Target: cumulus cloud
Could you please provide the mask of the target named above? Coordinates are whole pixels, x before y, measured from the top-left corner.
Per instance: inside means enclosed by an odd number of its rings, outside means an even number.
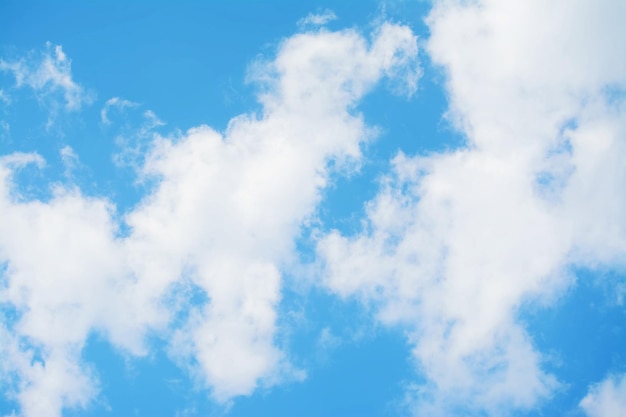
[[[600,383],[591,387],[588,393],[580,403],[580,406],[589,417],[621,417],[626,409],[626,375],[620,376],[613,376],[609,377]]]
[[[81,86],[72,79],[71,61],[65,54],[61,46],[47,43],[46,49],[43,53],[16,60],[8,60],[0,59],[0,70],[13,73],[17,89],[27,85],[41,98],[46,99],[54,96],[57,92],[61,93],[65,102],[65,109],[69,111],[79,110],[83,105],[88,104],[92,101],[92,96]]]
[[[319,241],[318,252],[325,264],[325,286],[344,297],[357,297],[377,306],[377,318],[383,323],[408,326],[414,354],[428,381],[414,388],[416,412],[426,415],[503,415],[514,409],[528,409],[549,396],[559,381],[543,371],[542,358],[517,316],[522,308],[532,302],[548,303],[573,281],[569,271],[573,266],[623,268],[626,251],[626,167],[622,161],[626,150],[626,57],[620,51],[626,49],[626,31],[619,18],[626,10],[618,2],[466,1],[437,1],[426,20],[432,34],[426,45],[430,58],[445,71],[450,107],[447,117],[467,137],[466,147],[445,153],[410,157],[401,153],[394,159],[392,172],[382,179],[380,192],[367,206],[366,228],[352,237],[332,231]]]
[[[284,354],[274,346],[276,306],[280,298],[280,269],[290,252],[302,222],[313,213],[329,174],[327,165],[330,160],[348,162],[360,159],[360,144],[370,139],[371,133],[360,116],[350,111],[360,98],[387,71],[395,66],[412,64],[415,56],[415,38],[407,27],[385,26],[371,44],[354,31],[296,35],[281,45],[276,59],[256,67],[250,77],[260,79],[265,85],[261,99],[264,106],[263,114],[242,116],[232,120],[223,136],[206,126],[193,129],[177,143],[166,139],[158,142],[145,167],[146,172],[163,178],[158,191],[127,218],[140,248],[148,254],[141,259],[163,259],[165,266],[151,264],[150,268],[187,268],[191,281],[212,299],[209,304],[199,309],[184,329],[176,333],[177,354],[193,356],[203,371],[203,376],[219,400],[250,393],[260,378],[271,376],[283,361]],[[408,59],[399,61],[387,58],[399,52]],[[390,48],[386,51],[379,50],[382,41]]]
[[[11,172],[28,163],[43,164],[43,160],[35,154],[13,154],[0,159],[0,205],[3,215],[0,224],[0,257],[5,265],[2,275],[2,289],[0,298],[3,308],[14,312],[15,319],[3,321],[3,374],[16,378],[14,399],[19,400],[24,416],[47,415],[60,415],[61,406],[85,406],[97,388],[88,367],[81,363],[80,352],[87,336],[93,327],[103,325],[97,321],[120,315],[106,299],[116,290],[115,285],[107,286],[118,274],[117,268],[111,260],[119,260],[115,241],[111,238],[113,225],[110,220],[109,205],[104,201],[85,198],[74,190],[57,189],[54,197],[48,204],[37,201],[25,202],[11,184]]]
[[[150,351],[145,339],[147,331],[172,340],[168,352],[222,403],[236,396],[251,394],[259,385],[269,386],[287,378],[301,378],[303,374],[290,365],[287,354],[276,343],[276,309],[281,297],[281,274],[292,253],[302,223],[314,214],[330,175],[361,160],[360,146],[374,135],[354,106],[384,76],[400,76],[417,72],[417,40],[408,27],[383,23],[369,41],[354,30],[295,35],[281,43],[273,60],[256,63],[249,76],[259,84],[262,113],[234,117],[223,134],[203,125],[176,137],[156,137],[141,166],[141,174],[156,180],[153,190],[123,218],[129,233],[120,233],[115,205],[106,199],[86,196],[74,186],[53,185],[53,196],[47,202],[22,198],[12,172],[30,163],[44,164],[36,154],[11,154],[0,159],[0,261],[3,265],[0,298],[4,311],[9,311],[0,330],[3,376],[8,379],[24,416],[60,416],[63,408],[88,406],[98,391],[97,371],[81,362],[81,352],[89,336],[96,332],[130,355],[142,355]],[[28,73],[17,71],[18,83],[27,81]],[[64,55],[57,55],[57,61],[68,62]],[[152,113],[145,117],[158,121]]]

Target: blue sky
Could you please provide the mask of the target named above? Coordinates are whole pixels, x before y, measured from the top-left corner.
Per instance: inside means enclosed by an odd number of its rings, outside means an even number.
[[[626,263],[626,29],[622,26],[626,9],[620,1],[408,1],[306,2],[164,2],[2,2],[0,10],[0,416],[320,416],[551,416],[622,417],[626,411]]]

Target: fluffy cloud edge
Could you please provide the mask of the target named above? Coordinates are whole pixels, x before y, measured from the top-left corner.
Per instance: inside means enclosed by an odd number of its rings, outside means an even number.
[[[618,417],[622,416],[626,407],[626,374],[608,376],[606,379],[599,383],[591,386],[586,396],[580,401],[579,406],[585,412],[588,417]]]
[[[626,225],[622,214],[626,209],[626,170],[623,164],[626,107],[624,101],[626,62],[617,50],[624,49],[624,28],[615,17],[614,3],[505,1],[437,1],[426,20],[432,34],[424,45],[434,63],[444,70],[450,105],[448,117],[467,139],[466,146],[449,152],[411,157],[401,154],[394,160],[392,172],[383,178],[380,192],[367,206],[364,230],[348,236],[332,230],[318,241],[318,254],[325,270],[325,287],[343,297],[354,297],[375,306],[376,319],[385,324],[407,327],[417,360],[428,381],[413,394],[412,411],[432,415],[505,414],[517,409],[531,409],[549,398],[558,384],[553,376],[543,372],[543,359],[517,316],[522,305],[541,301],[545,306],[572,283],[570,266],[624,268]]]
[[[264,107],[263,115],[242,115],[233,119],[224,135],[202,125],[174,139],[156,135],[139,173],[157,180],[155,188],[124,218],[129,228],[128,236],[119,234],[115,204],[106,199],[85,196],[73,185],[54,184],[52,198],[45,201],[20,199],[11,173],[28,163],[43,164],[43,159],[35,154],[14,154],[2,157],[1,207],[6,214],[0,222],[1,236],[19,236],[19,240],[0,239],[0,255],[4,264],[2,303],[17,312],[15,320],[6,322],[4,352],[13,359],[13,366],[3,366],[3,374],[12,382],[23,416],[60,415],[65,408],[87,408],[98,393],[98,374],[81,361],[81,351],[94,331],[131,356],[145,355],[149,350],[145,337],[148,332],[174,337],[169,352],[183,367],[200,369],[194,376],[221,404],[290,378],[301,379],[305,374],[290,365],[286,354],[275,344],[277,304],[281,296],[281,270],[284,258],[290,252],[302,221],[314,212],[331,171],[329,160],[359,161],[361,144],[373,135],[353,106],[383,77],[401,77],[412,72],[396,71],[401,67],[416,67],[417,40],[408,27],[383,23],[370,42],[353,30],[298,33],[280,44],[275,59],[262,68],[268,83],[260,99]],[[43,94],[63,92],[67,110],[77,110],[84,104],[83,89],[71,79],[70,62],[60,46],[49,46],[42,63],[31,68],[23,61],[3,62],[3,69],[13,72],[18,86],[26,85]],[[181,291],[181,300],[169,296],[183,285],[207,295],[206,302],[188,305],[189,292]],[[109,108],[135,105],[115,97],[102,108],[101,122],[107,125]],[[60,151],[68,168],[76,158],[70,147]],[[186,318],[179,328],[171,328],[172,319],[184,310]],[[147,113],[147,120],[157,120],[153,113]]]

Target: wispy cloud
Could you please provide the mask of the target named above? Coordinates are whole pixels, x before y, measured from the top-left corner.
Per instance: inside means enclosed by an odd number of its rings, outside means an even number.
[[[139,125],[137,126],[130,124],[131,127],[126,126],[122,129],[122,133],[116,136],[115,142],[119,149],[113,156],[113,162],[119,167],[129,167],[139,174],[139,181],[146,179],[142,172],[142,168],[145,163],[145,160],[154,144],[154,139],[159,137],[158,132],[159,128],[166,125],[152,110],[146,110],[141,113]],[[134,105],[126,107],[136,107]]]
[[[0,139],[5,139],[9,136],[10,130],[10,124],[4,120],[0,120]]]
[[[327,9],[320,13],[312,13],[301,19],[297,22],[298,28],[303,29],[313,26],[322,26],[332,21],[337,19],[337,17],[333,11],[329,9]]]
[[[68,145],[64,145],[59,151],[62,162],[65,168],[64,175],[68,178],[72,178],[73,172],[77,167],[80,163],[78,156],[72,147]]]
[[[9,95],[2,89],[0,89],[0,100],[3,104],[7,105],[11,104],[11,99]]]
[[[128,100],[117,97],[113,97],[107,100],[100,113],[101,119],[101,123],[104,125],[109,125],[111,122],[108,117],[108,113],[112,108],[116,108],[122,111],[127,108],[137,107],[139,104]]]
[[[53,45],[48,42],[44,51],[40,53],[32,53],[25,57],[15,60],[0,59],[0,70],[12,73],[15,79],[15,88],[21,88],[25,86],[31,88],[39,99],[50,106],[50,117],[47,125],[52,125],[60,106],[60,102],[64,102],[63,108],[67,111],[77,111],[83,106],[89,104],[93,101],[93,93],[87,91],[72,79],[71,60],[65,55],[61,45]],[[62,95],[62,100],[58,100],[57,94]]]

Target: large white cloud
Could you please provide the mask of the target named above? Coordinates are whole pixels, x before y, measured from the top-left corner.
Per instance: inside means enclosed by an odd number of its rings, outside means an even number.
[[[383,323],[407,325],[419,365],[428,382],[415,388],[417,410],[426,415],[507,414],[511,409],[532,407],[550,394],[558,382],[542,370],[542,359],[517,317],[521,307],[530,302],[547,303],[571,282],[570,266],[605,266],[623,268],[626,251],[626,100],[626,29],[619,18],[626,12],[623,2],[519,1],[438,1],[426,20],[432,33],[426,48],[434,62],[445,71],[450,102],[449,119],[468,138],[465,148],[439,154],[411,157],[399,154],[393,162],[393,172],[383,179],[381,193],[367,205],[367,228],[354,236],[343,236],[334,230],[319,241],[318,252],[325,262],[325,286],[343,296],[355,296],[378,306],[377,316]]]
[[[49,201],[29,200],[21,197],[12,174],[24,164],[45,163],[37,154],[11,154],[0,160],[0,260],[3,264],[1,298],[6,313],[3,322],[0,367],[25,417],[59,416],[63,408],[87,406],[98,390],[97,372],[81,361],[81,351],[91,333],[97,332],[131,355],[144,355],[149,349],[145,341],[148,331],[171,338],[170,353],[221,401],[250,393],[258,386],[302,375],[291,368],[286,354],[276,344],[276,309],[281,297],[281,271],[291,254],[302,223],[313,215],[331,173],[352,168],[360,159],[360,146],[373,135],[355,108],[360,98],[384,76],[403,78],[408,93],[414,90],[418,75],[416,38],[407,27],[382,23],[373,34],[370,42],[354,30],[330,32],[323,29],[293,36],[279,46],[275,60],[256,63],[249,76],[261,86],[262,113],[235,117],[223,134],[203,125],[175,138],[156,137],[139,175],[155,182],[153,190],[124,218],[129,230],[125,236],[119,229],[114,204],[103,198],[87,197],[74,187],[57,184]],[[190,302],[190,294],[204,294],[206,303]]]

